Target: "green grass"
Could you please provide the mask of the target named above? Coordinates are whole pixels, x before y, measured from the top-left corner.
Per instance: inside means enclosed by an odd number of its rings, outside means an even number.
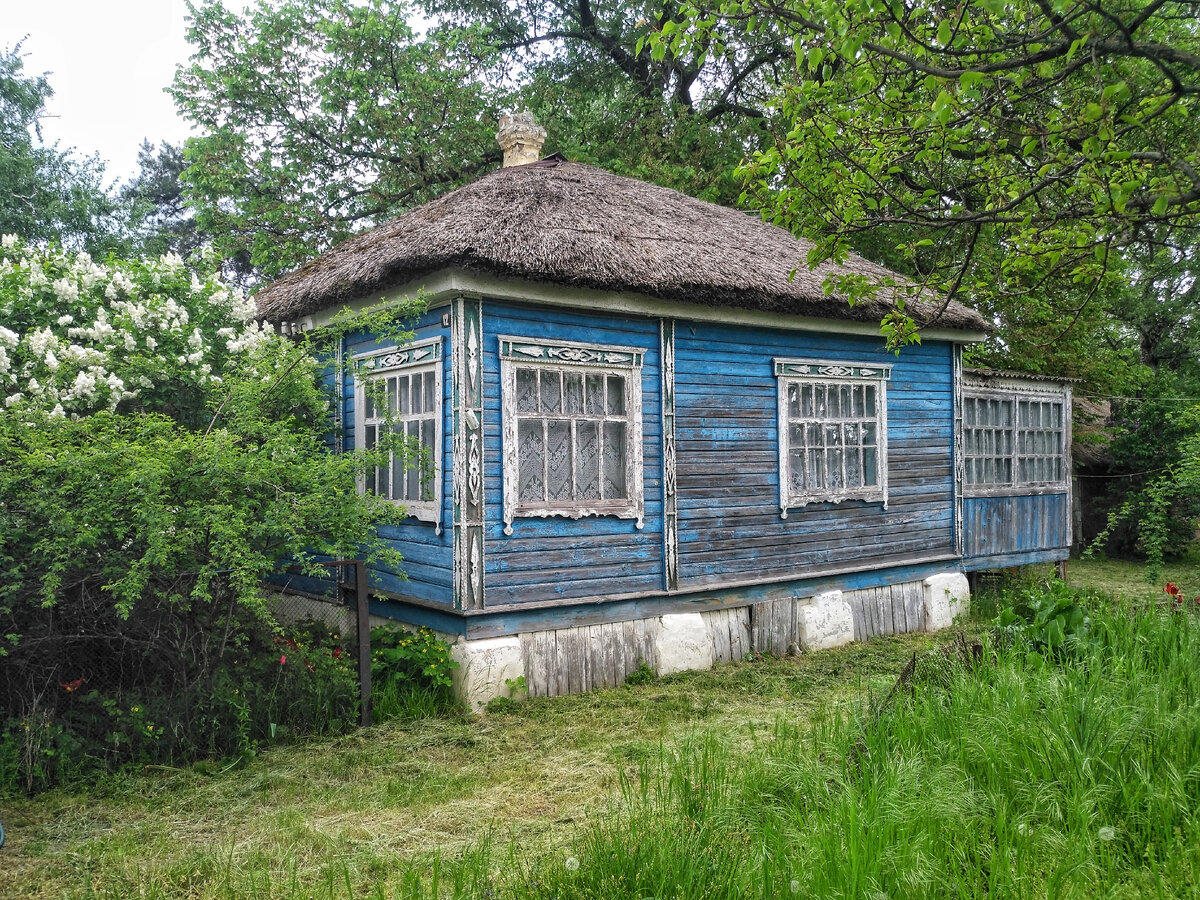
[[[529,701],[502,715],[397,721],[335,739],[273,748],[239,769],[213,776],[194,769],[126,774],[0,806],[10,842],[0,853],[0,897],[288,898],[431,897],[580,898],[871,897],[1180,897],[1200,895],[1200,632],[1193,616],[1159,614],[1140,604],[1096,612],[1107,639],[1081,665],[1036,667],[1021,653],[1005,651],[975,674],[959,673],[947,691],[920,688],[911,701],[880,704],[907,658],[945,638],[909,635],[790,659],[767,658],[576,697]],[[1071,582],[1078,584],[1089,570],[1073,562]]]

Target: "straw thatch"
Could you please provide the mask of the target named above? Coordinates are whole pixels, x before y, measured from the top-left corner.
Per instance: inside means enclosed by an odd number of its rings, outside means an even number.
[[[294,320],[326,308],[369,297],[446,267],[488,274],[607,291],[626,291],[669,300],[827,318],[878,322],[889,309],[884,300],[850,305],[823,292],[823,281],[839,269],[829,263],[810,271],[805,262],[810,244],[744,213],[698,200],[678,192],[554,157],[531,164],[500,169],[383,225],[348,240],[263,289],[257,296],[260,314],[272,321]],[[926,300],[908,305],[918,323],[979,331],[987,328],[984,319],[961,304]],[[860,257],[852,256],[841,271],[878,279],[892,273]]]

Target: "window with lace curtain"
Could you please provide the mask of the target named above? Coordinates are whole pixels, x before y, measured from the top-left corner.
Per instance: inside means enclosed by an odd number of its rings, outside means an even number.
[[[389,441],[391,445],[380,464],[369,469],[361,481],[361,490],[402,504],[412,517],[440,524],[440,455],[442,424],[442,365],[441,338],[404,347],[358,355],[354,358],[356,410],[355,422],[356,446],[370,451]]]
[[[886,382],[890,376],[890,366],[870,366],[810,360],[775,359],[775,373],[778,380],[778,411],[781,511],[785,519],[788,509],[816,502],[855,500],[887,502]]]
[[[634,519],[640,529],[644,514],[642,474],[641,370],[644,351],[637,349],[504,337],[500,338],[502,405],[504,425],[504,533],[511,533],[514,518],[532,516],[577,518],[606,515]]]

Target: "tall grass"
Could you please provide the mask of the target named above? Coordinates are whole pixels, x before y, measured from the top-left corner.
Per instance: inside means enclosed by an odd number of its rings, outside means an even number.
[[[845,703],[805,722],[779,721],[747,748],[710,732],[623,773],[619,806],[590,820],[564,845],[550,854],[487,839],[458,854],[325,866],[320,876],[289,869],[286,859],[244,874],[235,863],[205,879],[204,897],[300,898],[500,898],[614,900],[826,897],[849,898],[1172,898],[1200,896],[1200,625],[1192,614],[1136,609],[1080,596],[1091,615],[1090,640],[1061,660],[1042,661],[1019,644],[987,649],[981,666],[957,670],[943,686],[916,683],[911,694]],[[111,882],[92,896],[183,896],[133,875],[124,883]]]
[[[934,897],[1193,897],[1200,889],[1200,628],[1191,616],[1112,610],[1092,610],[1099,642],[1073,661],[1057,666],[1035,665],[1020,646],[998,651],[993,664],[956,675],[948,689],[920,686],[902,702],[860,710],[835,710],[807,727],[781,723],[756,755],[735,757],[716,737],[709,737],[627,780],[624,812],[593,827],[577,849],[578,870],[547,860],[538,869],[538,880],[563,897]]]

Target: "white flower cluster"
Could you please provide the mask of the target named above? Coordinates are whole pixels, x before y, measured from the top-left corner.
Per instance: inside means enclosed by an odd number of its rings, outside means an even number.
[[[90,256],[27,246],[13,235],[0,237],[0,323],[0,410],[34,419],[41,415],[78,417],[102,409],[116,410],[123,404],[151,400],[157,390],[220,383],[219,373],[231,365],[250,365],[248,357],[274,334],[270,326],[257,321],[254,301],[214,277],[204,278],[188,270],[183,260],[173,253],[149,262],[98,264]]]

